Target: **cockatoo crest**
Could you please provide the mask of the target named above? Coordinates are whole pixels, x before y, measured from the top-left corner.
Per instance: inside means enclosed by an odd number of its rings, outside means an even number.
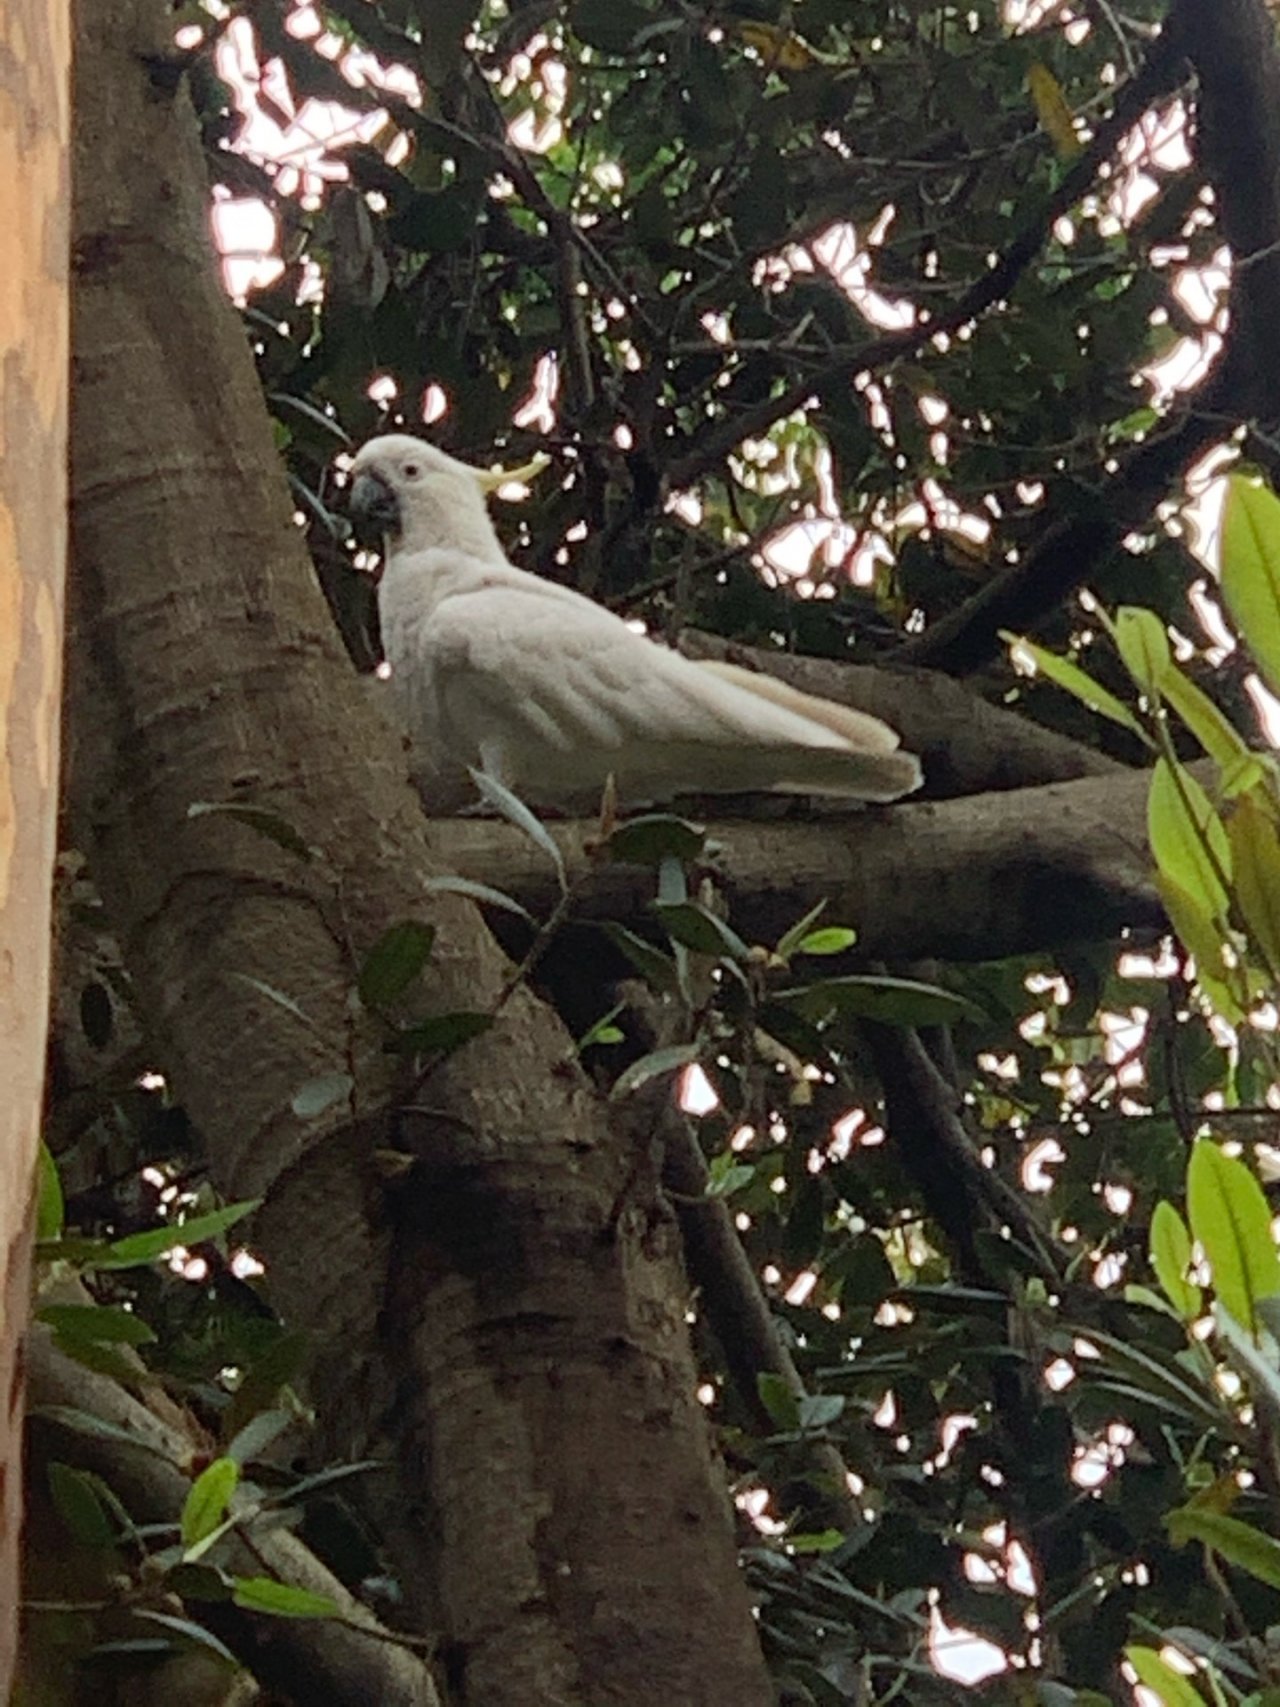
[[[382,530],[386,550],[378,605],[384,646],[430,806],[430,775],[450,762],[484,770],[535,806],[591,810],[611,776],[624,808],[682,796],[769,791],[888,801],[920,786],[919,761],[899,748],[899,736],[877,719],[730,665],[696,663],[633,632],[623,620],[577,593],[509,564],[486,511],[486,492],[532,471],[484,473],[407,434],[376,437],[360,450],[352,466],[351,508]]]

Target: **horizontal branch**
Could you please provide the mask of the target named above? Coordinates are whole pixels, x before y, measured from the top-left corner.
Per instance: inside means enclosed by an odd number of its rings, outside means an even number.
[[[709,834],[720,849],[715,868],[736,928],[751,940],[770,943],[818,900],[828,899],[830,919],[858,927],[862,952],[898,962],[922,958],[974,962],[1111,937],[1125,927],[1160,927],[1164,918],[1151,875],[1145,835],[1146,773],[1126,771],[1045,786],[803,821],[728,820],[710,823]],[[433,820],[429,827],[438,867],[504,890],[540,917],[550,912],[559,890],[547,856],[506,824],[474,819]],[[578,892],[579,918],[642,920],[655,891],[652,869],[591,863],[588,851],[596,826],[570,823],[550,826]]]
[[[804,692],[827,698],[880,718],[901,734],[904,747],[920,756],[925,769],[925,798],[938,799],[1006,790],[1117,772],[1124,768],[1115,760],[1012,711],[991,704],[950,677],[926,669],[851,664],[743,646],[702,631],[689,630],[680,636],[680,650],[690,657],[724,659],[771,674]]]

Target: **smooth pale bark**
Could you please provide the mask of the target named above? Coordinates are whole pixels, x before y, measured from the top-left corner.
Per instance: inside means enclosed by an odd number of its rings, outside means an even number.
[[[67,167],[69,30],[65,0],[7,0],[0,12],[0,228],[4,251],[0,272],[0,1078],[0,1445],[0,1701],[8,1700],[16,1633],[17,1544],[21,1515],[20,1437],[22,1405],[20,1345],[27,1309],[33,1173],[43,1076],[49,987],[51,879],[56,827],[62,592],[66,530]]]
[[[398,919],[429,919],[440,931],[420,999],[435,1013],[494,1008],[510,972],[473,907],[425,889],[436,861],[396,745],[386,739],[338,643],[297,530],[243,329],[221,290],[207,237],[204,175],[190,106],[172,73],[163,12],[149,0],[81,1],[77,15],[70,807],[167,1073],[206,1142],[214,1177],[229,1196],[265,1196],[253,1230],[283,1315],[315,1336],[314,1392],[327,1451],[389,1458],[388,1474],[365,1479],[415,1627],[438,1635],[450,1701],[462,1707],[651,1707],[654,1701],[761,1707],[774,1699],[736,1562],[726,1497],[695,1391],[676,1233],[651,1181],[633,1180],[631,1148],[594,1095],[555,1016],[521,989],[503,1003],[497,1025],[430,1078],[406,1131],[382,1024],[351,1006],[352,978],[369,947]],[[260,807],[315,850],[307,860],[224,813],[189,814],[193,802]],[[351,1090],[308,1118],[292,1106],[300,1086],[325,1074],[349,1074]]]

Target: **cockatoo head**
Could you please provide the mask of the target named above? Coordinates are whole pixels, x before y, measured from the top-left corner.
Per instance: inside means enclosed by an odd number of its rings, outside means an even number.
[[[513,472],[480,470],[453,457],[425,441],[406,434],[387,434],[368,441],[356,455],[351,468],[350,508],[354,516],[382,534],[392,549],[412,551],[433,547],[454,547],[478,556],[503,555],[486,508],[486,496],[508,481],[520,479],[533,472],[533,465]]]

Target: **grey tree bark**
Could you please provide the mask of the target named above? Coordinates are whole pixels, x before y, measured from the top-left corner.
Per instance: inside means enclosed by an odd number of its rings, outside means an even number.
[[[84,0],[77,13],[70,808],[177,1092],[204,1135],[216,1180],[227,1195],[265,1198],[254,1229],[280,1310],[315,1336],[315,1379],[328,1451],[386,1451],[393,1461],[381,1522],[418,1629],[437,1631],[452,1700],[492,1707],[672,1701],[759,1707],[773,1699],[734,1555],[726,1499],[694,1389],[677,1240],[668,1214],[644,1181],[611,1213],[632,1161],[583,1077],[557,1018],[522,989],[505,1002],[496,1026],[435,1074],[416,1117],[396,1119],[399,1086],[377,1022],[351,1007],[352,979],[363,954],[394,921],[415,916],[439,927],[428,988],[436,1012],[491,1008],[509,972],[473,907],[425,889],[439,861],[416,804],[338,646],[296,529],[245,337],[219,283],[205,232],[205,183],[191,111],[171,72],[164,14],[145,0],[105,9]],[[265,809],[289,824],[314,853],[304,860],[224,812],[190,816],[193,802]],[[292,1107],[299,1086],[322,1075],[348,1075],[351,1092],[309,1120]],[[401,1149],[394,1187],[374,1152]]]

